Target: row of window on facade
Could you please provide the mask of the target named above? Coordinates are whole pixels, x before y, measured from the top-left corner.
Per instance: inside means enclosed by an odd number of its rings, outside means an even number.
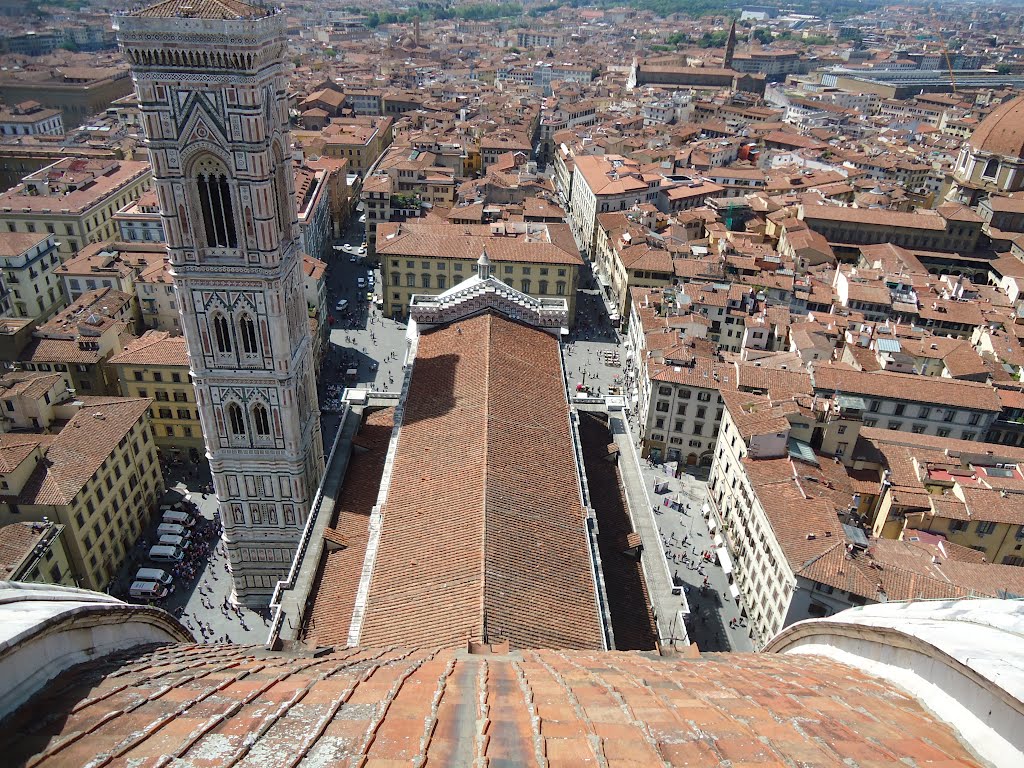
[[[445,290],[447,286],[446,276],[442,275],[421,274],[418,286],[415,273],[405,273],[405,287],[416,288]],[[550,282],[542,279],[538,284],[538,294],[549,295]],[[524,279],[519,282],[523,293],[532,294],[532,280]],[[556,281],[556,295],[562,296],[566,295],[567,282],[563,281]],[[400,286],[402,282],[400,273],[393,273],[391,285]]]
[[[503,271],[504,274],[510,275],[514,273],[515,265],[505,265]],[[457,272],[463,271],[464,266],[464,262],[455,262],[452,269]],[[435,262],[436,271],[446,270],[446,263],[442,261]],[[538,267],[539,275],[544,276],[549,275],[550,267]],[[520,270],[523,275],[530,275],[532,271],[532,266],[522,266]],[[421,270],[431,270],[431,262],[424,260],[421,264]],[[557,276],[562,277],[567,276],[567,268],[557,268]],[[405,267],[411,270],[415,268],[415,263],[412,259],[405,262]],[[396,269],[399,268],[399,261],[393,258],[391,262],[391,267]]]
[[[957,412],[955,408],[935,408],[941,413],[943,422],[953,422]],[[931,418],[932,410],[932,406],[918,406],[918,412],[917,417],[926,419]],[[896,403],[893,410],[893,415],[900,416],[906,414],[906,404],[900,403]],[[869,412],[876,413],[880,412],[881,401],[877,400],[872,400],[869,406]],[[970,414],[968,423],[972,425],[978,425],[982,416],[976,412]]]

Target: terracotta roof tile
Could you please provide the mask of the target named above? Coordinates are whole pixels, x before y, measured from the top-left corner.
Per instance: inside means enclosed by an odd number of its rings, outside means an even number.
[[[960,408],[999,412],[1000,405],[994,388],[987,384],[935,377],[883,372],[870,372],[858,371],[846,365],[820,364],[813,367],[812,378],[815,390],[903,400],[940,405],[954,404]]]
[[[862,765],[925,764],[978,765],[949,728],[898,688],[833,660],[805,655],[709,655],[697,660],[632,653],[531,651],[505,656],[469,656],[459,651],[356,649],[316,657],[270,654],[262,648],[216,645],[145,648],[71,668],[14,715],[0,742],[14,765],[30,761],[42,768],[83,765],[103,755],[117,764],[152,764],[174,754],[176,763],[195,767],[234,764],[251,768],[301,764],[389,766],[411,764],[517,766],[529,765],[704,766],[722,763],[841,765],[851,759]]]
[[[354,441],[359,447],[351,454],[343,486],[334,503],[333,517],[324,537],[334,541],[343,540],[346,546],[325,553],[311,593],[313,599],[304,639],[309,644],[345,646],[348,642],[348,635],[366,549],[370,515],[376,502],[385,464],[387,449],[394,423],[394,408],[387,408],[369,413]]]
[[[460,645],[487,632],[507,638],[514,647],[601,647],[603,640],[570,440],[568,414],[557,340],[543,332],[488,313],[421,335],[401,428],[360,642]]]
[[[110,358],[108,362],[112,365],[134,365],[189,366],[188,348],[184,336],[171,336],[168,332],[150,330],[127,345],[123,352]]]

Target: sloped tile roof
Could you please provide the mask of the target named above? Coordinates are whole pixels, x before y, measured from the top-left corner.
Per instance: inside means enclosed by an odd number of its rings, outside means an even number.
[[[149,330],[139,338],[130,342],[123,352],[110,358],[109,363],[113,365],[189,366],[188,348],[184,336],[174,336],[164,331]]]
[[[857,765],[979,765],[950,728],[897,687],[834,660],[806,655],[714,654],[696,659],[625,652],[526,651],[509,655],[471,656],[457,650],[364,648],[310,656],[272,654],[257,646],[179,646],[140,649],[74,667],[37,695],[9,721],[0,741],[9,762],[48,768],[78,767],[108,757],[113,765],[239,766],[266,768],[288,765],[572,766]]]
[[[214,20],[250,19],[263,17],[275,12],[273,7],[258,7],[234,0],[164,0],[130,15],[147,18],[173,18],[177,17]]]
[[[80,397],[84,405],[57,435],[0,435],[0,445],[10,445],[30,441],[43,446],[47,460],[39,462],[20,493],[14,500],[19,504],[62,505],[70,502],[87,482],[92,479],[102,464],[125,435],[145,414],[153,401],[148,398],[96,397]]]
[[[487,313],[421,335],[405,408],[360,642],[366,644],[458,645],[485,632],[506,637],[514,647],[598,648],[604,646],[569,429],[569,417],[557,340],[545,332]]]
[[[357,449],[351,455],[343,486],[334,504],[333,517],[324,537],[334,541],[344,540],[345,546],[325,553],[311,594],[313,599],[304,639],[308,644],[346,646],[366,550],[370,515],[377,498],[386,458],[389,439],[394,425],[394,408],[388,408],[373,412],[367,416],[354,440]]]

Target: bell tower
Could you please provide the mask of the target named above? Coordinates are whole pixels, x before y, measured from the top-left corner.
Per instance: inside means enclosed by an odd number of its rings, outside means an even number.
[[[252,605],[265,604],[277,581],[287,575],[324,468],[324,460],[290,158],[284,58],[286,47],[285,14],[277,9],[251,6],[236,0],[165,0],[145,9],[114,17],[120,48],[131,66],[147,142],[203,430],[238,600]]]

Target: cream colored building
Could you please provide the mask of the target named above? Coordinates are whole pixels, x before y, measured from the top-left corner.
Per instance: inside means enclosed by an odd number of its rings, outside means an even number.
[[[569,317],[574,318],[576,293],[582,261],[567,225],[530,222],[499,222],[489,225],[424,224],[405,222],[379,225],[377,232],[377,255],[380,260],[383,285],[375,288],[383,299],[385,315],[396,317],[406,317],[412,295],[441,293],[475,274],[477,260],[485,250],[490,260],[493,276],[520,291],[538,298],[563,298],[569,303]]]
[[[70,388],[83,395],[118,394],[116,375],[107,363],[108,357],[121,351],[123,338],[130,335],[135,326],[136,304],[134,295],[122,293],[111,288],[104,288],[94,291],[89,291],[48,321],[34,330],[28,343],[10,362],[18,362],[25,371],[59,372]]]
[[[331,158],[343,158],[347,160],[349,169],[363,176],[369,170],[393,141],[393,117],[356,116],[347,118],[333,118],[325,128],[319,131],[293,131],[292,136],[295,141],[309,151]]]
[[[816,422],[813,410],[798,402],[799,398],[775,398],[752,393],[724,391],[725,408],[710,475],[708,500],[702,511],[715,538],[716,556],[730,583],[730,590],[748,617],[755,646],[760,646],[784,627],[801,619],[832,614],[847,607],[880,601],[873,591],[866,595],[863,581],[854,581],[844,590],[833,587],[834,577],[820,574],[816,559],[842,558],[853,544],[839,514],[859,514],[870,505],[870,498],[855,496],[855,487],[844,464],[823,459],[803,439]],[[837,419],[831,426],[836,430],[845,424]]]
[[[596,242],[597,217],[603,213],[626,210],[637,204],[656,201],[658,195],[658,188],[662,180],[661,175],[641,173],[639,163],[617,155],[579,155],[575,159],[571,189],[570,220],[581,251],[588,258],[593,258]]]
[[[51,520],[64,526],[63,537],[77,585],[101,592],[117,573],[155,510],[164,486],[148,414],[151,400],[140,398],[103,398],[68,398],[54,407],[54,429],[62,420],[68,420],[56,435],[16,433],[0,435],[0,444],[6,459],[0,479],[0,526],[15,522]]]
[[[202,430],[196,405],[196,394],[190,378],[187,343],[183,336],[172,336],[164,331],[150,330],[127,345],[124,351],[110,359],[109,364],[117,369],[121,392],[128,397],[151,398],[153,402],[150,412],[156,446],[166,455],[187,455],[191,452],[204,453]]]
[[[177,334],[181,334],[181,316],[178,304],[178,300],[169,264],[165,257],[160,263],[152,264],[135,278],[135,290],[139,305],[142,323],[145,328]]]
[[[0,267],[3,284],[9,293],[5,298],[9,306],[8,316],[29,318],[35,321],[42,320],[53,314],[65,301],[56,272],[60,264],[60,257],[54,235],[45,233],[30,233],[0,232]]]
[[[166,261],[166,250],[162,243],[143,243],[110,242],[88,244],[77,255],[66,260],[56,268],[56,274],[60,277],[64,293],[68,301],[74,301],[86,292],[106,287],[130,294],[136,294],[135,282],[138,275]]]
[[[60,160],[24,177],[22,183],[0,195],[0,231],[55,234],[61,258],[65,258],[75,253],[88,243],[108,240],[116,237],[118,228],[113,216],[131,201],[140,197],[152,184],[149,162],[69,158]]]
[[[72,587],[76,586],[75,576],[63,537],[65,526],[51,521],[11,523],[0,528],[0,573],[5,580],[38,583],[60,584]]]

